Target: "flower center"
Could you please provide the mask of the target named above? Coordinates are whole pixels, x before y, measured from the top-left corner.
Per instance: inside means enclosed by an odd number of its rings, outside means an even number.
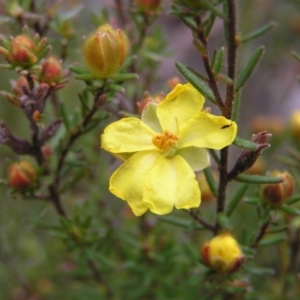
[[[164,132],[156,135],[152,138],[152,142],[157,148],[163,152],[166,152],[166,155],[169,156],[171,155],[172,156],[174,155],[176,151],[176,149],[173,149],[176,143],[178,142],[179,138],[178,136],[171,133],[167,131]],[[175,150],[175,151],[171,151],[174,150]]]

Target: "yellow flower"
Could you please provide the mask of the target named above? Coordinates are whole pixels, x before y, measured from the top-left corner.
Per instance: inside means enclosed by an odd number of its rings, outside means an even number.
[[[205,148],[220,149],[231,144],[236,136],[237,125],[232,121],[220,116],[215,116],[202,111],[204,98],[190,83],[183,85],[179,84],[159,103],[150,103],[144,108],[141,118],[125,118],[111,124],[106,128],[101,138],[102,148],[126,161],[111,176],[109,189],[116,196],[128,202],[135,215],[139,216],[145,213],[148,209],[154,213],[161,215],[170,213],[174,206],[178,209],[186,209],[199,207],[201,200],[200,191],[194,172],[206,168],[210,163],[210,158]]]
[[[201,250],[203,261],[206,265],[222,273],[229,273],[233,272],[239,268],[243,262],[244,258],[243,254],[236,240],[228,233],[224,233],[215,237],[209,241],[204,244]]]

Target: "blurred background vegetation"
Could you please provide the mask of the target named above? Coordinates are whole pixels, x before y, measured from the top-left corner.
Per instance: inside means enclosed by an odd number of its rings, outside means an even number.
[[[206,268],[199,263],[199,250],[202,244],[209,236],[183,211],[174,211],[169,218],[159,217],[149,213],[142,217],[134,217],[125,203],[112,196],[107,189],[109,177],[118,164],[110,155],[99,149],[99,136],[106,124],[117,117],[112,117],[76,142],[70,157],[82,161],[85,176],[64,195],[63,204],[71,216],[69,221],[62,221],[49,203],[33,200],[25,200],[12,193],[4,183],[0,187],[0,299],[22,300],[67,299],[203,299],[208,295],[213,299],[220,299],[209,293],[209,281],[203,281],[201,275]],[[300,0],[279,1],[275,0],[243,0],[238,2],[238,31],[247,33],[269,22],[276,22],[276,28],[266,35],[239,48],[238,69],[242,68],[258,46],[264,45],[266,50],[264,58],[242,93],[243,100],[239,120],[239,135],[247,139],[257,130],[267,130],[273,134],[272,147],[263,153],[264,163],[270,171],[275,168],[283,169],[287,166],[274,159],[281,152],[284,156],[290,146],[296,147],[289,134],[289,122],[291,113],[300,107],[300,90],[297,78],[300,74],[300,63],[292,57],[291,51],[300,51]],[[126,95],[116,95],[113,100],[115,110],[134,111],[133,102],[121,102],[122,98],[141,100],[145,91],[155,94],[169,90],[167,81],[175,76],[184,82],[173,64],[177,61],[203,71],[202,62],[192,44],[192,36],[189,29],[177,18],[169,14],[171,1],[163,1],[162,8],[157,19],[151,26],[145,44],[140,48],[141,64],[137,66],[138,71],[142,70],[140,83],[125,83]],[[284,269],[288,255],[283,241],[275,247],[267,245],[259,248],[246,271],[242,269],[240,277],[248,280],[237,283],[246,288],[247,293],[236,294],[233,299],[295,299],[300,296],[299,281],[287,276]],[[55,30],[55,22],[59,19],[68,21],[74,30],[64,63],[65,67],[75,62],[83,63],[81,48],[84,39],[95,27],[95,15],[102,15],[105,7],[112,23],[121,25],[114,9],[115,1],[91,1],[62,1],[47,33],[48,42],[53,48],[52,53],[61,53],[64,40]],[[257,218],[256,207],[243,202],[233,216],[233,231],[239,241],[247,240],[245,229],[257,230]],[[14,133],[25,138],[30,134],[26,119],[19,109],[1,98],[0,117]],[[71,117],[79,107],[78,94],[85,85],[71,76],[67,84],[57,94]],[[19,158],[7,147],[0,144],[0,177],[6,180],[9,165]],[[210,50],[223,45],[223,23],[219,19],[214,26],[210,38]],[[20,34],[20,26],[14,22],[0,19],[0,33],[7,36]],[[0,68],[0,90],[10,90],[10,79],[17,79],[17,73]],[[208,219],[213,218],[215,204],[212,200],[201,205],[201,214]],[[48,104],[45,114],[46,121],[53,120],[54,107]],[[90,259],[96,262],[100,275],[87,265]],[[5,1],[0,1],[0,14],[6,17]],[[44,12],[53,6],[53,1],[45,1]],[[292,216],[294,225],[299,228],[300,218]],[[147,68],[153,68],[155,76],[147,77]],[[259,187],[254,185],[249,196],[254,195]],[[53,148],[59,141],[54,138],[49,142]],[[230,187],[229,194],[237,188],[234,182]],[[232,297],[230,290],[233,286],[228,286],[228,297]],[[232,156],[237,157],[238,153],[234,151]],[[1,56],[0,63],[5,62]]]

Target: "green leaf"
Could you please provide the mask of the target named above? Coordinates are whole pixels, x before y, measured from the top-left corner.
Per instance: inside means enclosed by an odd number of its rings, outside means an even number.
[[[282,182],[282,178],[278,177],[265,176],[257,175],[253,175],[239,174],[235,179],[236,181],[241,182],[256,184],[271,184],[280,183]]]
[[[70,132],[70,123],[69,119],[64,103],[61,103],[60,108],[60,113],[63,119],[64,124],[68,132]]]
[[[243,148],[247,150],[253,151],[257,149],[258,145],[255,143],[244,139],[237,136],[236,135],[235,141],[234,139],[233,144],[241,148]]]
[[[199,224],[196,224],[194,225],[195,222],[193,221],[186,220],[170,216],[162,216],[158,218],[160,221],[174,225],[188,229],[187,228],[195,227],[193,228],[198,229],[204,229],[204,227]]]
[[[261,276],[266,275],[275,275],[275,273],[276,273],[274,269],[269,268],[257,267],[250,267],[252,268],[248,268],[249,273]]]
[[[286,236],[280,235],[278,236],[267,236],[262,239],[259,243],[260,246],[266,246],[282,243],[284,241],[286,241]]]
[[[214,24],[215,18],[215,14],[211,13],[207,20],[204,22],[203,27],[204,35],[206,38],[209,34]]]
[[[76,74],[90,74],[88,70],[85,68],[81,66],[73,65],[72,65],[68,68],[70,68],[70,70]]]
[[[87,81],[94,80],[95,78],[95,76],[89,73],[85,73],[87,74],[79,74],[74,76],[76,79],[81,80]]]
[[[226,19],[227,17],[223,12],[218,10],[215,5],[210,1],[212,0],[202,0],[202,2],[201,3],[208,9],[213,13],[219,17],[223,19]]]
[[[283,226],[279,226],[269,229],[268,230],[266,233],[266,234],[270,234],[279,233],[283,231],[287,231],[285,230],[289,227],[286,225],[281,225]]]
[[[128,80],[139,79],[139,76],[137,74],[133,73],[127,73],[123,74],[116,74],[111,76],[110,79],[114,80],[115,81],[124,81]]]
[[[246,66],[237,79],[235,87],[235,90],[236,92],[240,90],[244,85],[248,79],[249,79],[253,72],[255,68],[261,59],[264,53],[264,47],[262,46],[256,50]]]
[[[213,70],[215,75],[219,74],[221,71],[223,62],[224,54],[224,47],[221,47],[217,53],[214,61],[212,67]]]
[[[287,205],[288,204],[283,204],[279,209],[289,214],[299,216],[300,214],[299,208],[298,210],[297,208]]]
[[[233,212],[242,199],[248,187],[248,184],[242,184],[236,192],[232,199],[230,201],[226,209],[226,213],[229,218]]]
[[[206,98],[213,103],[216,104],[216,102],[212,92],[209,87],[206,86],[198,76],[196,76],[194,72],[193,72],[188,68],[182,64],[178,62],[175,63],[175,64],[180,73]]]
[[[288,205],[296,203],[300,201],[300,195],[295,195],[297,196],[294,196],[290,198],[286,201],[286,204],[290,204]]]
[[[194,36],[193,40],[193,44],[198,52],[201,54],[204,54],[206,51],[205,47],[201,41],[195,36]]]
[[[208,167],[203,170],[203,171],[208,184],[210,189],[214,196],[217,196],[218,194],[218,188],[217,184],[213,175],[212,169],[209,167]]]
[[[294,58],[296,58],[299,62],[300,60],[300,55],[295,52],[293,52],[291,53]]]
[[[218,221],[218,222],[221,226],[224,229],[231,230],[232,228],[232,226],[227,216],[224,212],[220,212],[222,213],[219,213],[217,217]]]
[[[124,94],[125,92],[125,90],[121,85],[112,83],[107,83],[106,85],[105,83],[106,90],[107,88],[110,92],[111,91]]]
[[[240,43],[245,43],[249,41],[253,40],[265,34],[275,28],[276,24],[275,22],[271,22],[254,31],[244,36],[240,39]]]
[[[248,204],[257,205],[260,203],[261,203],[261,199],[257,197],[247,197],[243,199],[243,203],[244,202]]]

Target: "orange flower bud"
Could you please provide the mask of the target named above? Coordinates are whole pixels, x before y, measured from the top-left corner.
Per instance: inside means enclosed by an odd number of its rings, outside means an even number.
[[[37,56],[34,54],[35,46],[31,38],[25,35],[20,35],[15,38],[11,38],[10,51],[9,55],[6,59],[11,63],[15,65],[25,66],[32,65],[38,61]]]
[[[223,233],[213,238],[205,243],[204,244],[201,250],[201,253],[203,261],[206,265],[216,270],[221,273],[231,273],[238,269],[241,265],[243,263],[244,257],[239,245],[235,239],[228,233]]]
[[[139,8],[143,11],[146,12],[155,10],[159,8],[161,3],[161,0],[136,0],[136,4],[138,8]]]
[[[32,164],[30,162],[26,161],[19,161],[21,162],[17,162],[10,166],[8,175],[9,179],[8,182],[10,186],[16,189],[25,189],[33,187],[35,182],[36,176],[36,171]]]
[[[62,77],[62,68],[61,64],[56,58],[52,57],[48,57],[44,62],[42,65],[41,78],[40,77],[41,82],[43,82],[49,84],[55,84],[59,82]]]
[[[142,100],[136,103],[138,110],[139,113],[141,114],[145,106],[149,103],[157,103],[157,104],[161,102],[164,98],[165,97],[163,93],[161,93],[155,96],[150,95],[148,92],[145,92]]]
[[[294,111],[291,117],[290,122],[291,132],[292,136],[296,141],[300,141],[300,110],[295,110],[297,111]]]
[[[128,55],[129,51],[129,43],[128,39],[122,30],[118,29],[116,30],[108,24],[106,24],[98,28],[98,30],[87,39],[84,44],[83,51],[84,56],[87,66],[92,74],[97,78],[108,78],[116,73],[120,68]]]
[[[282,178],[284,180],[280,183],[274,184],[267,184],[262,187],[262,197],[265,202],[274,207],[280,207],[285,201],[287,199],[291,196],[294,190],[294,181],[291,175],[287,172],[284,172],[274,171],[269,175]]]

